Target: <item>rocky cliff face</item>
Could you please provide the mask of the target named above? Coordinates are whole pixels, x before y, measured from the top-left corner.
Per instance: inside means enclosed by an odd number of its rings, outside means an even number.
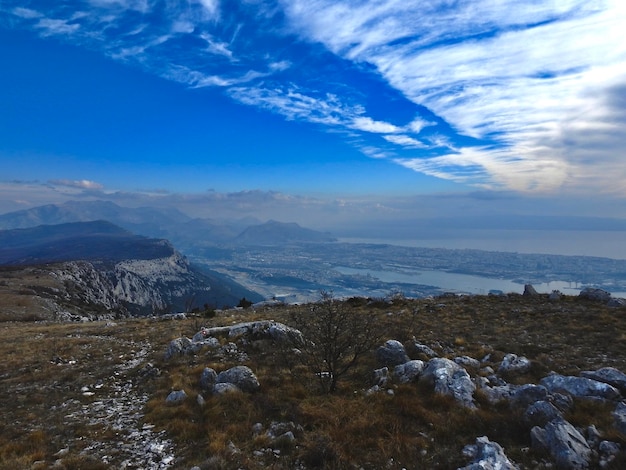
[[[184,257],[176,251],[170,257],[146,260],[126,260],[110,265],[78,261],[62,263],[50,271],[50,275],[63,282],[66,292],[66,299],[86,304],[122,314],[149,314],[171,310],[182,310],[186,305],[205,299],[212,287],[199,274],[192,270]]]
[[[152,314],[181,311],[206,305],[217,307],[236,305],[243,296],[256,301],[263,299],[259,295],[216,273],[192,267],[169,241],[138,236],[105,221],[42,226],[28,229],[0,231],[0,272],[0,277],[11,280],[0,280],[0,315],[11,319],[28,317],[49,319],[86,318]]]

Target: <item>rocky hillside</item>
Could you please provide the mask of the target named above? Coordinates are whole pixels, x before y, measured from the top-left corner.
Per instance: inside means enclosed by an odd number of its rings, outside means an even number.
[[[107,222],[98,221],[4,231],[0,232],[0,265],[6,266],[0,273],[1,315],[7,318],[37,317],[49,319],[98,318],[117,316],[155,314],[209,307],[213,308],[237,304],[242,297],[255,301],[262,300],[260,296],[217,274],[196,269],[166,240],[152,239],[134,235]]]
[[[0,375],[5,393],[0,396],[0,416],[5,424],[0,431],[0,468],[79,468],[102,469],[133,468],[178,469],[425,469],[621,469],[626,467],[626,341],[625,307],[592,294],[578,297],[538,295],[528,289],[528,295],[452,296],[415,300],[401,298],[355,298],[339,301],[327,296],[317,303],[297,306],[277,305],[217,312],[214,318],[193,317],[158,321],[134,318],[106,322],[74,323],[0,323]],[[330,347],[338,346],[339,355],[319,356]],[[17,355],[14,338],[29,338],[21,343]],[[337,377],[335,389],[327,387]]]

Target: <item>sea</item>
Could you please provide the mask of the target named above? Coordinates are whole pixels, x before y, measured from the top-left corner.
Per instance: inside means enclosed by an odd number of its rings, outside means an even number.
[[[402,246],[434,248],[463,249],[475,249],[488,251],[576,256],[590,256],[626,260],[626,233],[621,231],[564,231],[542,230],[469,230],[462,233],[458,231],[438,232],[437,238],[417,237],[409,239],[403,238],[342,238],[338,241],[354,243],[378,243]],[[338,266],[334,268],[345,274],[354,274],[369,275],[384,282],[396,282],[429,285],[452,291],[479,294],[484,294],[495,291],[523,293],[524,286],[511,280],[486,278],[486,277],[429,270],[417,270],[411,273],[401,273],[393,271],[356,269]],[[567,295],[577,295],[583,286],[579,284],[565,281],[555,281],[547,283],[533,285],[537,291],[547,293],[558,290]],[[626,292],[610,291],[614,297],[626,298]]]

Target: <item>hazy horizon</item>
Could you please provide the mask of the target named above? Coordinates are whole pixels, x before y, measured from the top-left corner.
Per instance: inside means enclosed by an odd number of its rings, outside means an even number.
[[[177,208],[192,217],[276,219],[320,230],[340,229],[344,235],[377,230],[401,240],[432,218],[474,220],[457,225],[475,235],[482,225],[534,216],[559,221],[563,217],[588,217],[589,227],[564,227],[569,230],[602,231],[605,218],[626,220],[626,43],[622,40],[626,9],[620,0],[550,2],[520,1],[417,1],[283,0],[228,2],[217,0],[166,2],[158,0],[7,0],[0,3],[0,59],[4,65],[0,80],[0,213],[74,200],[108,200],[127,207]],[[580,250],[600,239],[580,236]]]

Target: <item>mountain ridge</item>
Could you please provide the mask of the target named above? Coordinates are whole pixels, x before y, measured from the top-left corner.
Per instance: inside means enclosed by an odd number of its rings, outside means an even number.
[[[260,295],[217,273],[195,267],[166,240],[139,236],[105,221],[38,226],[34,228],[0,231],[0,265],[24,269],[36,267],[44,278],[52,283],[52,288],[36,276],[27,292],[44,297],[53,304],[46,309],[58,313],[69,307],[72,312],[92,312],[82,315],[89,318],[115,315],[141,315],[184,310],[205,305],[215,307],[234,305],[244,296],[253,301],[263,300]]]

